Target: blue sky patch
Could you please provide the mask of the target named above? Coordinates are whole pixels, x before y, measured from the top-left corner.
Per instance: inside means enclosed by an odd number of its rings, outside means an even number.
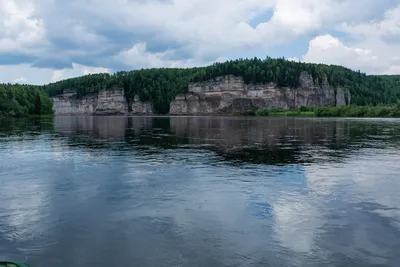
[[[249,21],[249,25],[254,28],[255,28],[260,24],[269,21],[272,17],[274,13],[274,9],[271,8],[265,12],[260,14],[253,18]]]

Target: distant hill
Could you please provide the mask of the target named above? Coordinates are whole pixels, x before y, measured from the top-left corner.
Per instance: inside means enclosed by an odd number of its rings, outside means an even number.
[[[109,89],[113,87],[123,88],[127,98],[132,100],[136,94],[143,101],[151,101],[157,113],[168,113],[171,102],[177,94],[186,93],[190,82],[199,82],[213,79],[219,76],[228,75],[242,76],[246,84],[272,82],[282,87],[296,87],[299,83],[299,77],[301,72],[305,71],[312,75],[314,81],[322,82],[325,75],[330,85],[345,87],[351,91],[351,104],[358,105],[374,105],[395,103],[400,97],[400,75],[385,76],[369,75],[340,66],[320,64],[294,62],[281,58],[275,59],[268,57],[264,59],[253,58],[233,60],[222,63],[216,63],[210,66],[191,68],[164,68],[146,69],[118,72],[114,74],[93,74],[64,80],[39,87],[50,96],[54,96],[68,92],[75,92],[78,99],[88,94],[96,93],[103,89]]]
[[[216,63],[210,66],[184,69],[170,68],[147,69],[119,72],[112,74],[94,74],[65,80],[47,85],[43,88],[51,96],[57,95],[67,91],[73,91],[77,93],[77,97],[81,97],[89,93],[95,93],[104,88],[119,87],[124,88],[126,96],[131,100],[137,94],[142,101],[152,101],[157,112],[162,113],[168,113],[170,103],[178,93],[186,93],[190,82],[194,81],[198,82],[212,79],[219,76],[229,74],[243,77],[246,83],[264,83],[273,82],[281,86],[296,87],[299,82],[299,76],[302,71],[310,73],[315,80],[322,81],[322,77],[326,75],[330,84],[334,86],[341,86],[349,88],[352,96],[352,104],[359,105],[371,105],[395,103],[400,96],[399,76],[383,76],[369,75],[340,66],[296,62],[285,60],[284,58],[274,59],[268,57],[264,59],[241,59],[229,61],[222,63]]]

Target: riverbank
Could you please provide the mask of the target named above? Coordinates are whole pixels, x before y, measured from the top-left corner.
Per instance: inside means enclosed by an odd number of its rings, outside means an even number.
[[[329,107],[302,107],[298,109],[272,109],[264,108],[244,113],[216,114],[210,114],[206,115],[198,114],[197,116],[256,116],[266,117],[264,116],[277,117],[353,117],[376,118],[400,118],[400,102],[394,105],[370,106],[351,106]],[[51,114],[40,114],[42,115],[28,114],[20,115],[0,114],[0,118],[50,118],[56,116],[145,116],[147,115],[129,114],[74,114],[65,114],[61,115]],[[151,114],[151,116],[162,117],[167,117],[172,116],[169,114]],[[171,115],[173,116],[194,116],[187,114],[180,114],[182,115]]]
[[[302,117],[365,117],[380,118],[378,117],[387,118],[400,118],[400,103],[399,101],[396,105],[368,106],[351,106],[329,107],[302,107],[298,109],[281,110],[277,109],[259,109],[255,111],[244,114],[242,115],[269,116],[279,116]]]

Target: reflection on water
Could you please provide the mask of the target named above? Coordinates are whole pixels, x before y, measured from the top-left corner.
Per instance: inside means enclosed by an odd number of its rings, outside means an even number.
[[[112,265],[143,266],[399,266],[400,232],[400,164],[400,120],[379,120],[207,117],[88,117],[58,117],[51,119],[0,119],[0,258],[28,261],[34,266],[108,266]]]

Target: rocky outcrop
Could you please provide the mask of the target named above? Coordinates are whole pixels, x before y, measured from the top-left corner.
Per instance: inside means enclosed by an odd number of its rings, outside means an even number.
[[[348,105],[350,101],[350,94],[348,90],[340,87],[336,88],[330,85],[326,76],[321,81],[313,79],[307,72],[301,72],[299,79],[299,86],[295,88],[285,87],[278,87],[275,83],[261,84],[246,84],[241,77],[230,75],[218,77],[211,81],[194,83],[189,84],[188,93],[177,95],[170,105],[170,115],[186,115],[233,114],[246,112],[261,108],[273,108],[286,109],[315,106],[335,106]],[[96,94],[88,95],[82,98],[77,99],[75,94],[71,93],[61,95],[52,98],[55,114],[60,115],[114,115],[121,114],[150,115],[154,114],[153,104],[149,102],[142,102],[137,95],[130,101],[126,98],[122,89],[114,88],[110,90],[104,90]]]
[[[336,90],[336,106],[342,106],[349,105],[351,100],[351,96],[349,90],[339,87]]]
[[[88,95],[82,98],[78,99],[74,93],[63,94],[52,98],[54,111],[56,115],[114,115],[131,114],[149,115],[153,114],[153,108],[151,103],[147,102],[141,102],[137,96],[130,105],[129,102],[126,98],[122,89],[114,88],[115,89],[101,91],[97,94]]]
[[[321,82],[318,80],[314,81],[311,75],[305,72],[302,72],[299,79],[299,86],[295,88],[283,87],[278,87],[275,83],[261,84],[245,84],[242,78],[230,75],[218,77],[211,81],[196,83],[191,83],[187,94],[180,94],[171,102],[170,109],[170,114],[178,115],[183,114],[225,114],[240,113],[260,108],[276,108],[283,109],[298,108],[302,106],[328,106],[345,105],[350,102],[350,95],[347,89],[341,88],[336,88],[330,85],[325,75]]]
[[[97,103],[96,108],[94,114],[99,115],[122,114],[127,114],[128,112],[128,103],[126,99],[125,100],[124,91],[122,90],[115,89],[113,90],[104,90],[100,92],[99,93],[97,97]]]
[[[51,99],[53,103],[53,109],[56,115],[77,114],[91,114],[94,112],[97,101],[97,97],[92,96],[88,96],[82,99],[77,100],[75,97],[75,94],[66,94],[60,95],[56,97],[52,97]]]
[[[153,106],[151,102],[144,102],[140,101],[139,97],[136,95],[134,98],[134,100],[131,105],[131,113],[135,115],[150,115],[154,114],[154,111]]]

